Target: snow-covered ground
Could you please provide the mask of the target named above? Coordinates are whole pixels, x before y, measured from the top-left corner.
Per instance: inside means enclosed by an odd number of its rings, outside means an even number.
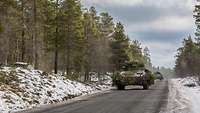
[[[107,85],[86,84],[75,81],[70,80],[65,78],[65,77],[58,75],[49,75],[39,70],[25,69],[20,67],[16,68],[8,67],[1,67],[0,70],[0,113],[7,113],[22,110],[40,106],[42,105],[56,103],[62,102],[67,100],[78,96],[85,95],[97,92],[98,91],[111,88],[109,86],[111,79],[112,78],[108,77],[107,76],[106,81],[105,81]]]
[[[199,113],[200,111],[200,106],[199,108],[200,102],[200,86],[198,84],[198,79],[195,77],[189,77],[185,78],[173,79],[169,81],[169,98],[168,109],[167,113]]]

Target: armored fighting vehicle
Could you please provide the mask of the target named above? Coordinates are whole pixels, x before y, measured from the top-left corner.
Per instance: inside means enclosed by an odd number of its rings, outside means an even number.
[[[117,86],[118,90],[124,90],[126,86],[131,85],[138,85],[143,86],[144,91],[145,90],[149,89],[149,86],[153,84],[154,84],[154,77],[152,73],[152,72],[147,69],[146,70],[143,66],[143,68],[133,69],[131,67],[131,70],[129,69],[125,71],[115,73],[114,77],[113,78],[113,85]]]
[[[154,73],[155,79],[163,80],[164,78],[162,73],[160,72],[156,72]]]

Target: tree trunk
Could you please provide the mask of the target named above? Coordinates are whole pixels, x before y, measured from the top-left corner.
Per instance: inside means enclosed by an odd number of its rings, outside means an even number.
[[[57,40],[58,36],[58,26],[56,29],[56,33],[55,46],[55,52],[54,65],[54,73],[57,74],[58,72],[58,38]]]
[[[66,66],[67,75],[71,74],[70,73],[70,50],[69,41],[68,39],[67,46],[67,68]]]
[[[98,84],[101,85],[102,85],[101,76],[100,72],[98,72]]]
[[[37,6],[36,1],[37,0],[33,0],[33,33],[32,37],[33,41],[33,65],[35,69],[38,69],[38,61],[37,46],[37,37],[36,39],[37,35],[37,27],[36,29],[37,21],[37,14],[36,16],[37,12],[36,4]]]
[[[71,44],[70,40],[71,36],[70,37],[70,32],[69,28],[70,29],[68,24],[67,33],[67,68],[66,66],[67,75],[71,74],[70,73],[70,64],[71,66],[70,62],[71,64],[70,59],[71,52],[70,49],[70,42]]]
[[[21,4],[22,4],[21,8],[22,14],[22,28],[21,41],[21,45],[22,43],[21,48],[21,61],[24,62],[25,50],[25,39],[24,35],[25,37],[24,24],[24,2],[25,1],[21,0]]]
[[[58,72],[58,0],[56,0],[56,30],[55,43],[55,52],[54,65],[54,73],[57,74]]]
[[[89,81],[89,69],[87,67],[85,74],[84,80],[85,82]]]

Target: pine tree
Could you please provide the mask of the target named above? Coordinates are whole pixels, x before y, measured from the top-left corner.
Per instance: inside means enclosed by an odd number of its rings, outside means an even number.
[[[195,8],[194,12],[195,14],[194,13],[195,23],[197,28],[196,29],[196,33],[195,33],[197,37],[197,40],[199,43],[200,39],[199,41],[200,37],[200,5],[196,5]]]
[[[32,23],[33,21],[32,26],[33,24],[32,29],[32,40],[33,54],[33,65],[36,70],[38,67],[38,53],[37,38],[37,0],[33,0],[32,3],[32,19],[33,17]]]
[[[135,40],[131,42],[130,42],[128,50],[128,52],[127,52],[129,56],[130,62],[135,63],[139,63],[143,62],[143,61],[142,57],[143,59],[141,44],[139,41]]]
[[[99,25],[98,20],[99,22],[96,10],[94,7],[92,7],[84,13],[84,36],[86,40],[87,45],[86,48],[85,65],[85,81],[88,81],[89,79],[89,72],[92,72],[97,71],[95,67],[96,67],[97,63],[96,63],[98,59],[93,59],[98,57],[98,48],[97,41],[99,40],[99,36],[100,32],[98,28],[98,23]]]
[[[197,74],[199,69],[196,68],[199,62],[196,56],[197,54],[197,47],[193,41],[190,35],[187,39],[184,39],[183,43],[183,47],[179,48],[178,51],[177,57],[175,71],[176,69],[176,74],[180,76],[181,75],[182,77],[189,76],[187,75],[193,76]]]
[[[197,46],[195,58],[196,68],[195,69],[198,75],[200,75],[200,70],[199,66],[196,66],[200,64],[200,5],[199,4],[195,6],[195,11],[194,9],[195,14],[194,15],[196,27],[196,34],[195,32],[196,38],[196,46]]]
[[[22,25],[21,32],[21,56],[20,61],[23,62],[25,61],[25,30],[24,25],[25,27],[25,20],[24,13],[25,7],[24,9],[25,5],[24,7],[25,3],[24,0],[19,1],[21,2],[21,27]]]
[[[129,45],[129,40],[125,34],[124,31],[125,33],[124,28],[124,26],[119,22],[120,23],[116,23],[118,24],[116,25],[114,34],[113,39],[111,46],[113,54],[111,58],[111,59],[113,65],[114,63],[115,71],[119,71],[123,69],[126,64],[127,63],[129,62],[129,58],[127,53],[126,51]]]
[[[104,13],[100,13],[100,15],[99,26],[98,26],[100,33],[100,38],[98,44],[99,44],[98,49],[99,47],[99,55],[98,60],[99,58],[98,69],[99,69],[98,72],[104,73],[110,71],[111,67],[112,67],[110,63],[109,64],[109,59],[111,56],[110,52],[111,54],[110,41],[113,36],[114,28],[114,26],[113,17],[108,14],[109,13],[103,12]]]
[[[1,25],[0,26],[0,34],[3,30],[3,29]]]
[[[14,63],[12,62],[18,61],[19,51],[19,38],[18,31],[20,27],[19,28],[18,17],[17,1],[13,0],[7,0],[5,1],[0,1],[0,20],[1,26],[3,29],[3,30],[0,37],[1,37],[1,41],[0,45],[1,51],[1,63],[6,63],[4,64],[10,63]]]
[[[144,65],[145,63],[146,68],[147,68],[151,69],[152,67],[151,60],[150,56],[151,57],[149,48],[147,47],[145,47],[143,51]]]
[[[3,28],[1,22],[0,23],[0,34],[3,30]]]
[[[113,19],[112,16],[111,16],[107,13],[101,13],[100,15],[101,17],[100,28],[102,35],[106,37],[109,36],[110,33],[113,33],[114,27]]]
[[[44,33],[44,40],[46,51],[47,52],[50,54],[52,52],[53,57],[52,56],[51,60],[53,59],[53,65],[54,73],[57,74],[58,72],[58,68],[59,60],[58,62],[59,54],[63,49],[63,47],[61,47],[61,43],[62,43],[64,39],[62,38],[65,38],[61,36],[61,32],[62,14],[60,10],[61,4],[61,0],[55,0],[57,1],[52,0],[52,1],[47,0],[43,0],[43,2],[39,4],[44,4],[40,7],[43,7],[41,12],[44,18],[41,17],[42,21],[43,19]]]
[[[76,70],[80,71],[82,69],[83,63],[83,59],[85,47],[84,46],[85,40],[83,34],[83,20],[82,16],[81,5],[79,0],[64,0],[63,5],[62,3],[63,18],[64,24],[63,22],[64,35],[65,39],[65,43],[64,45],[66,49],[65,53],[66,57],[66,71],[68,75],[70,74],[73,69]]]
[[[195,41],[193,41],[191,36],[189,36],[185,39],[184,39],[183,43],[183,47],[179,48],[178,50],[175,68],[176,74],[177,75],[180,77],[200,75],[200,70],[199,66],[200,62],[200,5],[196,5],[195,8],[194,13],[195,13],[194,15],[196,27],[196,34],[195,32],[196,37]]]

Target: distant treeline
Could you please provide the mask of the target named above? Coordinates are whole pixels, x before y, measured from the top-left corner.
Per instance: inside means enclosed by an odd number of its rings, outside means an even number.
[[[195,40],[190,36],[185,39],[184,39],[183,43],[183,47],[179,48],[178,51],[175,69],[176,73],[176,74],[178,77],[195,76],[200,76],[200,5],[196,5],[195,8],[194,15],[194,19],[195,17],[196,21],[195,23],[197,27],[196,32],[196,36]]]
[[[125,33],[125,30],[123,24],[119,22],[115,24],[112,17],[106,12],[98,13],[94,6],[88,9],[83,7],[79,0],[0,0],[0,61],[1,65],[12,64],[15,62],[26,62],[34,65],[36,69],[41,69],[49,72],[53,70],[56,74],[58,71],[65,72],[69,75],[76,73],[79,74],[84,72],[86,80],[89,72],[96,72],[100,73],[118,71],[122,70],[123,67],[128,64],[143,64],[151,66],[150,56],[148,48],[145,48],[143,53],[140,43],[137,40],[131,41]]]

